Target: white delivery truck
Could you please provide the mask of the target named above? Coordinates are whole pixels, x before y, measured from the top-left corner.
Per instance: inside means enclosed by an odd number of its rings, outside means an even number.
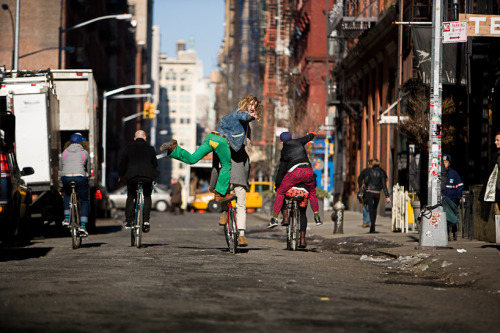
[[[98,210],[105,211],[109,208],[106,200],[102,200],[100,178],[100,164],[98,158],[100,129],[97,114],[98,100],[96,84],[91,70],[45,70],[36,72],[28,71],[18,72],[16,78],[3,78],[0,93],[11,96],[13,103],[13,111],[16,116],[16,152],[20,163],[26,162],[35,169],[34,175],[23,177],[32,188],[35,195],[32,210],[34,218],[39,217],[44,221],[59,224],[64,219],[61,197],[58,191],[58,174],[59,160],[63,149],[73,133],[80,133],[88,140],[91,163],[91,168],[89,177],[90,197],[89,222],[88,228],[91,233],[95,227],[95,221]]]
[[[32,217],[47,222],[61,222],[63,218],[63,203],[62,198],[58,191],[58,165],[61,148],[61,143],[59,135],[59,102],[57,98],[50,70],[35,71],[21,71],[14,74],[18,77],[9,77],[13,74],[6,72],[7,76],[1,79],[0,88],[0,96],[6,96],[8,110],[16,116],[15,145],[15,151],[19,165],[28,165],[34,168],[34,174],[22,177],[32,189],[33,199],[31,207]]]

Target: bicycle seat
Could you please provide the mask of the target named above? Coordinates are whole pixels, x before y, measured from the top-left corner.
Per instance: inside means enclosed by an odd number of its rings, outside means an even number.
[[[70,181],[69,184],[71,187],[75,187],[77,185],[76,181]]]
[[[287,198],[288,200],[295,201],[300,201],[304,199],[304,197],[302,196],[295,196]]]

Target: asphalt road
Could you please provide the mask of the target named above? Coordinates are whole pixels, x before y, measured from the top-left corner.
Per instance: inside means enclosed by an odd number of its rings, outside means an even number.
[[[279,227],[272,230],[265,230],[266,222],[249,213],[247,236],[250,246],[235,255],[228,252],[217,214],[196,214],[174,215],[153,212],[151,233],[145,234],[143,248],[130,247],[130,232],[122,229],[118,220],[98,220],[97,232],[84,241],[82,248],[73,251],[69,235],[34,240],[32,244],[24,248],[0,248],[0,332],[282,332],[495,332],[500,324],[500,295],[467,284],[447,285],[423,281],[384,263],[360,259],[360,255],[335,253],[333,248],[324,247],[321,239],[310,239],[307,251],[285,251],[284,231]]]

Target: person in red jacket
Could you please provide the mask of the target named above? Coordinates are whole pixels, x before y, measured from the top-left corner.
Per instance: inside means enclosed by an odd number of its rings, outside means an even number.
[[[318,200],[316,194],[316,184],[313,170],[306,152],[304,146],[315,137],[316,133],[310,132],[306,136],[296,139],[292,139],[292,135],[288,132],[284,132],[280,135],[280,139],[283,143],[283,147],[281,153],[280,164],[277,172],[276,181],[277,194],[274,203],[272,216],[267,228],[273,228],[277,226],[278,222],[277,218],[282,207],[285,195],[290,188],[297,184],[302,183],[308,188],[311,207],[314,213],[314,218],[317,225],[322,224],[319,214],[319,209]]]

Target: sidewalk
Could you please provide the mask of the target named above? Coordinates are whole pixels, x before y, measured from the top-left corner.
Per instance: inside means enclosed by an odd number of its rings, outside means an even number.
[[[500,247],[494,243],[465,239],[459,234],[457,241],[449,241],[447,247],[420,247],[419,241],[420,237],[418,231],[410,231],[406,233],[391,231],[392,218],[378,216],[376,223],[376,234],[370,234],[368,228],[362,228],[362,213],[350,211],[344,211],[344,234],[333,234],[333,223],[330,217],[332,211],[325,211],[323,225],[317,226],[313,223],[308,223],[307,236],[308,248],[317,248],[317,251],[331,251],[335,253],[352,254],[360,256],[360,260],[375,261],[381,262],[390,260],[395,266],[400,265],[399,269],[414,272],[421,278],[425,276],[435,279],[443,280],[446,285],[450,284],[454,286],[470,285],[479,286],[493,293],[500,295],[500,280],[497,275],[500,270]],[[262,213],[257,212],[248,215],[251,228],[265,228],[270,217]],[[367,255],[363,255],[363,250],[367,251]],[[283,227],[279,226],[273,230]]]

